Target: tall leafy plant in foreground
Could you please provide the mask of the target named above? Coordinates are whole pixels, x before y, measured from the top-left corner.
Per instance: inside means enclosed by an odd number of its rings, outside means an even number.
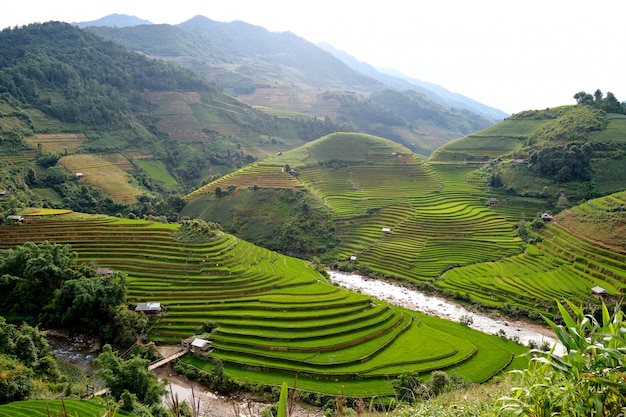
[[[511,395],[502,399],[503,404],[499,410],[500,415],[530,416],[537,417],[558,415],[563,416],[622,416],[626,410],[626,323],[619,305],[611,312],[603,302],[602,307],[602,318],[600,322],[591,315],[586,315],[582,308],[567,302],[567,306],[558,304],[565,326],[558,325],[547,319],[546,320],[564,347],[565,353],[560,357],[554,353],[554,349],[547,353],[535,349],[530,352],[534,356],[526,370],[518,371],[521,377],[521,386],[513,389]]]

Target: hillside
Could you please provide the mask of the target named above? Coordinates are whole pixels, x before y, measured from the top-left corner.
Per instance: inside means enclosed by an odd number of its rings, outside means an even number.
[[[386,137],[402,144],[419,153],[429,154],[443,143],[491,125],[494,120],[470,109],[451,105],[434,94],[428,97],[420,92],[395,90],[392,100],[376,100],[371,94],[394,88],[356,70],[322,49],[291,33],[272,33],[262,28],[242,22],[221,23],[199,15],[188,21],[175,26],[159,25],[144,25],[123,28],[97,27],[88,28],[93,32],[121,43],[132,50],[141,51],[153,57],[177,63],[220,85],[225,91],[256,107],[273,111],[297,112],[331,119],[351,126],[355,130]],[[401,114],[398,109],[409,110]]]
[[[303,261],[288,257],[245,242],[214,227],[209,234],[199,233],[195,222],[171,224],[76,213],[51,214],[34,210],[22,213],[26,218],[22,225],[0,225],[0,249],[7,249],[28,241],[39,243],[46,241],[71,245],[78,255],[77,263],[88,263],[128,274],[130,303],[160,302],[167,312],[154,321],[150,337],[153,341],[175,344],[199,331],[204,322],[215,322],[219,326],[210,336],[212,347],[211,357],[220,359],[227,373],[237,381],[280,386],[283,381],[293,384],[296,374],[298,389],[329,394],[365,397],[394,395],[391,380],[408,370],[426,374],[435,370],[454,367],[456,373],[472,381],[483,382],[508,367],[518,368],[526,362],[517,356],[526,349],[510,341],[478,332],[465,326],[395,307],[385,302],[331,285],[326,278]],[[201,368],[211,369],[211,362],[190,357],[184,361]]]
[[[225,226],[235,233],[254,228],[260,218],[267,227],[265,236],[243,235],[259,242],[271,242],[277,250],[292,251],[302,256],[316,255],[333,267],[404,280],[424,288],[436,289],[447,295],[501,309],[514,305],[524,314],[534,317],[554,311],[554,299],[564,296],[585,303],[594,301],[590,289],[598,284],[613,294],[621,294],[626,272],[620,265],[625,255],[622,242],[615,242],[621,228],[607,233],[603,249],[591,250],[587,243],[573,239],[569,230],[559,228],[561,215],[556,217],[557,222],[540,230],[534,244],[520,230],[520,220],[533,220],[552,204],[549,198],[496,194],[488,188],[489,173],[472,164],[422,162],[409,151],[388,140],[367,135],[336,133],[309,143],[299,148],[272,157],[217,180],[189,195],[184,214],[209,219],[218,211],[236,213],[242,202],[254,206],[255,196],[263,198],[259,190],[298,190],[299,194],[309,196],[308,210],[311,216],[328,216],[316,234],[327,233],[324,240],[311,241],[308,247],[302,244],[311,231],[299,225],[296,209],[272,212],[269,208],[249,213],[246,222],[238,223],[225,218]],[[232,191],[218,197],[215,192],[217,188]],[[619,206],[608,211],[619,216]],[[508,131],[507,123],[503,122],[500,132]],[[606,214],[596,213],[591,219],[602,218]],[[497,195],[496,204],[486,204]],[[287,236],[283,224],[289,225]],[[582,230],[577,223],[573,229]]]
[[[620,191],[626,188],[626,163],[623,156],[626,151],[626,115],[617,113],[609,113],[592,106],[576,105],[536,111],[527,111],[514,115],[494,126],[444,145],[429,158],[433,162],[457,162],[482,166],[485,175],[490,175],[494,193],[546,199],[553,207],[562,208],[592,198]]]
[[[226,173],[255,160],[304,143],[336,129],[331,122],[298,115],[277,117],[257,110],[223,93],[221,88],[178,66],[147,58],[88,32],[66,24],[52,22],[1,31],[0,36],[0,152],[2,156],[2,190],[8,190],[22,204],[44,205],[110,213],[130,211],[123,205],[136,203],[139,198],[159,198],[172,192],[182,193],[199,185],[204,178]],[[109,199],[107,204],[78,200],[87,193],[99,202]]]

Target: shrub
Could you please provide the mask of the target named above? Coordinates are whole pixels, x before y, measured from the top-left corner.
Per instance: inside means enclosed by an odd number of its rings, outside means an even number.
[[[531,350],[529,354],[535,356],[531,358],[528,368],[522,371],[513,371],[520,375],[522,386],[513,389],[510,396],[504,397],[501,401],[500,414],[542,416],[558,415],[577,416],[621,416],[626,405],[626,376],[624,372],[626,365],[626,358],[623,353],[626,348],[626,324],[623,313],[617,305],[611,314],[605,304],[602,305],[602,316],[599,322],[592,314],[585,314],[582,308],[567,302],[567,308],[562,304],[557,304],[565,325],[559,325],[547,319],[546,320],[565,349],[565,353],[560,357],[552,351]]]

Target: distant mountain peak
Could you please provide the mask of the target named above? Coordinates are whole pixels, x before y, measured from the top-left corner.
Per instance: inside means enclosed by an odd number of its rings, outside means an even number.
[[[81,22],[76,22],[72,24],[82,28],[93,26],[120,27],[129,27],[143,25],[149,25],[153,24],[150,21],[138,18],[138,17],[129,15],[121,14],[112,14],[93,21]]]

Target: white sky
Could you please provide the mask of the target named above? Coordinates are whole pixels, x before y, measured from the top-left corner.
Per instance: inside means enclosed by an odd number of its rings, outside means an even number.
[[[509,113],[574,103],[573,94],[582,90],[592,94],[596,89],[613,92],[620,101],[626,101],[626,53],[623,2],[619,0],[536,0],[515,1],[491,0],[372,0],[318,0],[306,3],[294,0],[108,0],[95,2],[67,0],[20,0],[4,6],[0,18],[0,28],[52,20],[71,22],[91,21],[114,13],[133,15],[151,22],[177,24],[197,15],[224,22],[239,20],[277,32],[289,31],[314,43],[324,41],[371,65],[394,68],[412,77],[433,83]]]

